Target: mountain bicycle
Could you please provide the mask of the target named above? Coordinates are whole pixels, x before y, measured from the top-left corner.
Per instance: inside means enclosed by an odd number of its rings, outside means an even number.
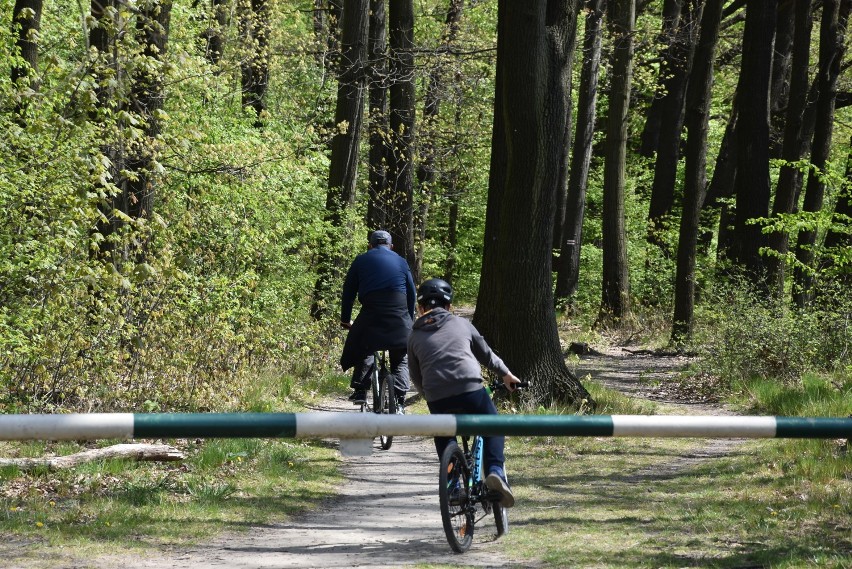
[[[451,441],[442,454],[439,470],[439,500],[444,530],[450,547],[457,553],[463,553],[468,550],[472,542],[475,525],[493,512],[498,538],[508,533],[509,525],[506,509],[500,505],[500,494],[487,488],[484,481],[483,470],[483,436],[461,436],[462,448],[455,442]],[[502,383],[496,382],[489,386],[493,397],[501,390],[507,389]],[[518,385],[518,389],[529,386],[526,381]]]
[[[397,414],[397,401],[393,378],[389,368],[389,356],[386,350],[380,350],[373,353],[373,361],[370,373],[372,401],[367,397],[360,405],[360,412],[373,412],[379,414]],[[387,450],[391,448],[393,440],[393,435],[380,435],[380,445],[383,450]]]

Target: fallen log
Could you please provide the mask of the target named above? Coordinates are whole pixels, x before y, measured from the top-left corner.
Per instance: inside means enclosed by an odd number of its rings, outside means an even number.
[[[140,461],[177,461],[185,459],[185,454],[172,446],[160,444],[135,444],[125,443],[102,448],[85,450],[71,455],[37,458],[0,458],[0,467],[15,466],[23,470],[29,470],[46,467],[50,470],[55,470],[74,467],[87,462],[108,459],[126,459]]]

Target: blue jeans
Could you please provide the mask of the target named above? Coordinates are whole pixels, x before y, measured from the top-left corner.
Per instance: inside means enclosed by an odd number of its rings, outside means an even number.
[[[497,410],[489,394],[484,387],[479,390],[437,400],[427,403],[431,414],[480,414],[497,415]],[[505,437],[501,435],[483,437],[483,448],[484,470],[486,475],[491,467],[503,468],[505,459],[504,455]],[[445,449],[450,442],[456,440],[455,437],[435,437],[435,446],[440,459]]]

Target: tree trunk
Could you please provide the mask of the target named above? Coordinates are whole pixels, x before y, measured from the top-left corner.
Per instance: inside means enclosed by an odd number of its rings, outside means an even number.
[[[718,43],[723,0],[707,0],[703,7],[698,8],[696,19],[700,19],[700,36],[697,42],[693,67],[686,94],[685,123],[687,133],[684,181],[684,194],[677,254],[674,297],[674,309],[672,331],[672,342],[678,345],[689,339],[692,333],[696,280],[695,268],[700,216],[706,190],[706,147],[714,71],[713,66],[715,50]]]
[[[119,225],[115,210],[126,212],[121,192],[115,185],[124,166],[123,157],[116,145],[106,141],[99,148],[109,164],[109,175],[103,175],[99,172],[93,172],[93,178],[99,180],[109,179],[114,181],[112,185],[100,182],[96,184],[95,189],[99,195],[98,208],[100,213],[92,237],[95,238],[96,247],[92,247],[93,254],[103,262],[112,262],[115,251],[114,235]],[[111,104],[122,104],[111,100],[111,93],[105,70],[115,68],[113,59],[114,23],[111,19],[115,0],[92,0],[90,6],[90,14],[93,25],[89,31],[89,45],[95,55],[93,74],[97,80],[95,109],[91,113],[89,119],[96,124],[101,120],[98,111],[107,109]]]
[[[33,91],[38,91],[38,83],[36,72],[38,65],[38,40],[43,0],[16,0],[12,14],[12,24],[13,32],[17,37],[16,46],[24,63],[20,65],[13,65],[11,69],[11,80],[13,84],[21,82],[20,87],[27,88]],[[23,97],[15,106],[15,113],[23,125],[23,117],[26,111],[26,97]]]
[[[648,109],[645,124],[641,134],[639,155],[649,158],[653,157],[658,147],[661,124],[665,114],[664,109],[664,101],[667,95],[667,86],[672,60],[672,48],[676,41],[681,14],[682,6],[685,0],[664,0],[662,10],[662,29],[657,39],[657,44],[661,46],[660,67],[657,78],[657,86],[654,96]]]
[[[483,260],[480,294],[474,319],[477,326],[515,374],[532,382],[531,392],[541,404],[556,400],[580,405],[591,400],[588,393],[565,366],[557,330],[551,283],[551,243],[553,216],[555,167],[563,134],[549,118],[547,85],[551,83],[546,75],[555,69],[546,42],[546,16],[550,8],[545,0],[514,1],[501,0],[498,9],[498,52],[494,139],[501,152],[505,149],[506,163],[492,164],[492,182],[503,181],[503,186],[489,186],[489,208],[494,202],[499,212],[490,212],[486,219],[487,253]]]
[[[243,57],[241,63],[242,104],[244,108],[251,108],[254,112],[255,116],[254,127],[262,127],[266,108],[265,97],[268,86],[269,72],[269,62],[270,8],[267,0],[238,0],[239,25],[243,48],[246,52]]]
[[[804,212],[816,213],[822,211],[825,189],[825,182],[822,176],[831,150],[837,83],[845,50],[845,32],[852,0],[824,0],[820,34],[819,65],[818,75],[820,84],[814,135],[811,154],[811,163],[812,169],[809,173],[803,207]],[[794,285],[793,297],[796,304],[801,307],[809,303],[813,296],[814,277],[813,272],[817,234],[816,227],[799,230],[795,253],[798,262],[794,271]]]
[[[805,143],[801,133],[809,88],[808,74],[812,25],[811,0],[802,0],[796,3],[789,95],[786,108],[785,130],[781,157],[784,161],[780,170],[772,213],[774,218],[794,212],[795,200],[802,176],[801,170],[795,165],[803,155]],[[767,279],[772,291],[779,297],[783,294],[785,283],[785,271],[789,237],[787,231],[775,231],[767,236],[767,246],[777,254],[766,257]]]
[[[549,48],[554,55],[553,63],[557,72],[550,74],[553,83],[549,91],[554,100],[553,112],[558,113],[561,107],[564,118],[554,115],[552,119],[563,122],[563,136],[560,146],[560,154],[557,165],[556,188],[556,202],[554,210],[553,237],[552,249],[555,253],[560,250],[566,221],[566,212],[572,125],[572,72],[576,40],[578,0],[568,0],[564,2],[549,2],[547,18],[547,39]]]
[[[224,45],[228,20],[228,15],[227,6],[224,0],[210,0],[210,13],[208,14],[205,9],[204,17],[210,21],[209,25],[205,30],[200,33],[200,37],[204,42],[204,57],[214,67],[219,65],[224,49]],[[196,0],[192,3],[193,8],[197,8],[198,0]],[[218,74],[219,70],[214,71]]]
[[[791,82],[792,51],[795,21],[794,11],[797,6],[801,8],[801,4],[811,4],[810,0],[779,0],[774,45],[774,51],[770,82],[770,156],[775,159],[780,155],[783,145],[783,136],[787,108],[789,101]]]
[[[649,209],[648,241],[662,249],[667,256],[670,252],[661,234],[674,207],[676,178],[679,160],[684,117],[684,102],[687,82],[693,61],[700,9],[698,0],[683,0],[681,12],[669,52],[665,84],[666,92],[661,101],[662,115],[660,123],[656,162]]]
[[[616,324],[629,314],[629,283],[625,223],[625,179],[627,134],[633,59],[633,48],[634,0],[608,0],[609,29],[614,42],[607,130],[606,158],[604,168],[603,227],[603,270],[602,299],[599,322]]]
[[[389,209],[390,216],[387,229],[392,235],[396,251],[408,261],[410,267],[415,267],[413,235],[413,179],[412,164],[414,133],[415,103],[413,36],[414,22],[413,0],[389,0],[388,18],[390,54],[390,125],[391,155],[388,165],[388,181],[391,201]],[[419,283],[420,275],[412,274]]]
[[[168,39],[172,4],[171,0],[163,0],[145,5],[137,17],[136,32],[147,62],[135,76],[131,94],[131,109],[142,119],[146,139],[144,143],[136,145],[128,157],[127,169],[136,175],[127,177],[126,188],[127,213],[131,218],[138,219],[149,218],[153,212],[155,192],[157,185],[155,175],[159,153],[159,140],[161,132],[158,113],[163,107],[164,96],[163,87],[163,69]]]
[[[160,444],[124,443],[102,448],[90,449],[70,455],[40,458],[0,458],[0,468],[12,466],[24,471],[45,468],[51,471],[68,468],[72,468],[82,464],[98,460],[113,460],[117,459],[141,461],[179,461],[185,459],[185,454],[172,446]]]
[[[415,264],[411,268],[413,274],[421,275],[425,240],[430,206],[437,181],[436,168],[436,141],[438,134],[437,126],[441,100],[447,98],[446,77],[446,57],[450,52],[456,40],[463,8],[463,0],[450,0],[445,19],[445,27],[441,37],[441,43],[435,56],[435,63],[430,71],[424,101],[423,115],[418,128],[418,136],[420,151],[420,160],[417,170],[419,214],[415,223],[417,228],[415,232],[418,236],[415,254]]]
[[[370,74],[369,93],[369,152],[368,191],[369,195],[366,219],[367,227],[371,230],[385,228],[387,224],[387,217],[385,205],[387,186],[387,162],[390,152],[387,140],[389,134],[387,84],[387,34],[385,0],[370,0],[368,53]]]
[[[339,242],[342,236],[344,212],[354,204],[363,111],[366,74],[369,0],[346,0],[342,24],[342,46],[340,75],[338,79],[337,102],[335,114],[335,134],[332,139],[325,217],[331,228],[330,242]],[[315,286],[311,314],[316,320],[328,314],[329,303],[344,268],[344,263],[337,248],[328,249],[337,252],[322,256],[318,261],[318,276]]]
[[[557,273],[555,295],[557,299],[569,299],[576,294],[579,280],[580,253],[582,242],[582,231],[585,211],[586,189],[591,157],[595,122],[598,79],[600,66],[602,31],[601,24],[603,16],[602,5],[604,0],[585,0],[585,14],[586,12],[583,52],[583,61],[578,98],[576,126],[568,185],[565,220]]]
[[[738,118],[737,130],[748,135],[737,136],[737,172],[735,186],[736,206],[735,225],[736,241],[734,245],[732,260],[759,289],[765,288],[764,259],[759,251],[767,241],[760,225],[753,223],[755,219],[768,217],[770,191],[769,162],[769,85],[773,51],[773,40],[777,10],[777,0],[748,0],[743,38],[743,52],[742,65],[737,92]]]

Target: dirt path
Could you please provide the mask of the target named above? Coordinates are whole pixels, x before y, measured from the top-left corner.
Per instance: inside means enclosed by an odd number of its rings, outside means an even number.
[[[225,535],[209,543],[183,550],[173,550],[143,559],[123,559],[97,565],[124,569],[243,568],[338,568],[361,567],[376,568],[401,567],[427,563],[453,565],[460,563],[469,567],[511,567],[516,565],[497,551],[495,526],[490,520],[477,525],[473,546],[463,557],[453,554],[444,537],[437,495],[437,458],[431,438],[397,437],[389,451],[379,450],[376,444],[370,457],[344,457],[343,471],[348,481],[339,495],[318,510],[299,517],[287,523],[252,528],[245,533]],[[323,410],[351,410],[353,406],[346,401],[329,405]]]
[[[436,487],[437,460],[431,438],[397,437],[390,451],[375,450],[370,457],[345,457],[343,469],[348,482],[339,495],[318,510],[292,520],[288,523],[252,528],[245,533],[224,535],[214,541],[186,549],[174,549],[141,559],[114,559],[94,566],[126,569],[243,568],[247,569],[274,568],[401,567],[427,563],[475,567],[509,567],[530,565],[506,557],[500,551],[492,521],[478,525],[474,546],[463,557],[453,554],[446,543],[441,524]],[[602,354],[583,357],[576,370],[579,377],[589,375],[612,388],[633,396],[665,401],[673,405],[673,412],[685,414],[726,414],[720,406],[668,400],[666,394],[646,381],[670,377],[688,363],[684,359],[632,353],[618,349]],[[701,450],[665,465],[658,465],[645,476],[664,476],[673,471],[728,453],[737,442],[730,440],[709,440]],[[353,408],[346,401],[329,404],[324,410],[344,410]]]

